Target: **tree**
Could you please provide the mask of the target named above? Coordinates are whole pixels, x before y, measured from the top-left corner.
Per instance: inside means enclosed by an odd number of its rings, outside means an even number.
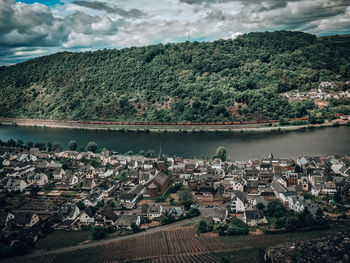
[[[139,226],[135,223],[133,223],[131,224],[131,228],[134,234],[135,233],[136,233],[140,231],[140,230]]]
[[[262,203],[257,203],[256,208],[259,210],[264,210],[265,209],[265,205]]]
[[[61,150],[62,148],[62,144],[60,142],[56,141],[57,142],[53,142],[52,145],[52,149],[53,151],[57,150]]]
[[[49,222],[52,222],[50,223],[55,224],[61,222],[62,218],[61,215],[57,214],[59,213],[56,213],[52,214],[49,220]]]
[[[286,219],[283,217],[279,218],[278,217],[276,221],[275,222],[275,227],[278,229],[285,227],[286,223]]]
[[[49,152],[52,151],[52,142],[48,142],[47,145],[47,149]]]
[[[334,195],[334,199],[335,203],[341,203],[342,200],[341,191],[338,190]]]
[[[32,196],[36,196],[37,194],[41,189],[39,186],[35,186],[31,188],[30,192]]]
[[[235,217],[234,217],[230,223],[227,229],[229,235],[245,235],[249,234],[249,226],[246,224],[241,220]]]
[[[32,146],[33,148],[33,142],[30,140],[26,142],[27,147],[31,148]]]
[[[193,198],[191,190],[188,188],[184,188],[178,192],[179,199],[179,203],[182,205],[184,205],[186,210],[188,210],[192,204],[193,202]]]
[[[71,140],[70,142],[69,140],[68,146],[69,150],[74,151],[76,150],[78,146],[76,141],[75,140]]]
[[[214,158],[218,158],[222,160],[222,161],[226,161],[226,156],[227,152],[225,147],[221,146],[217,148],[216,153],[214,157]]]
[[[277,218],[284,217],[286,213],[286,210],[282,203],[279,201],[272,201],[268,203],[267,208],[265,212],[266,216]]]
[[[146,155],[146,157],[150,157],[149,158],[154,156],[154,150],[147,150]]]
[[[314,218],[310,212],[307,208],[303,208],[305,209],[300,213],[299,213],[297,217],[298,227],[309,227],[315,225],[316,223]]]
[[[200,221],[197,225],[196,230],[198,235],[200,235],[200,233],[204,233],[208,232],[212,230],[212,226],[208,225],[206,221],[204,220],[200,220]]]
[[[88,144],[86,146],[85,150],[87,151],[96,152],[97,150],[97,143],[93,142],[88,142]]]
[[[18,139],[16,143],[18,144],[16,145],[23,146],[24,142],[22,141],[24,140]]]
[[[97,226],[92,229],[92,234],[93,240],[99,240],[105,238],[106,234],[106,229],[104,227],[100,226]]]

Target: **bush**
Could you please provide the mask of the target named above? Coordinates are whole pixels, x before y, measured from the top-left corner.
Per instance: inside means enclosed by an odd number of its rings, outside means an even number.
[[[106,229],[104,227],[100,226],[97,226],[92,229],[92,236],[93,240],[99,240],[105,238],[106,234]]]
[[[135,224],[137,223],[132,223],[131,226],[131,228],[134,234],[135,233],[139,232],[142,230],[139,228],[140,227]]]
[[[85,150],[87,151],[96,152],[97,150],[97,143],[93,142],[89,142],[86,146]]]
[[[197,234],[209,232],[211,231],[213,227],[210,224],[209,226],[205,220],[201,220],[196,227]]]
[[[231,235],[248,235],[249,233],[249,226],[246,224],[241,220],[237,218],[233,218],[229,225],[227,229],[228,234]]]

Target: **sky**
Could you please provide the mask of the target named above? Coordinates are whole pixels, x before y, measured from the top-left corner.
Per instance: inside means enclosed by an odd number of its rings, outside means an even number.
[[[118,48],[147,45],[161,43],[192,41],[207,41],[234,38],[241,34],[250,32],[284,30],[303,31],[321,36],[326,35],[350,33],[350,0],[200,0],[68,0],[0,0],[0,65],[8,65],[24,61],[34,57],[46,55],[62,51],[81,51]]]

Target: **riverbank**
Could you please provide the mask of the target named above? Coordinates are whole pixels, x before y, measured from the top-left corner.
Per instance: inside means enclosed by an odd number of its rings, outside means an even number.
[[[339,119],[335,120],[332,122],[326,122],[322,124],[314,124],[287,126],[283,126],[276,124],[269,126],[265,124],[252,124],[230,125],[117,125],[95,124],[89,124],[76,121],[45,120],[38,119],[16,118],[0,118],[0,124],[5,125],[19,126],[36,127],[58,128],[71,129],[94,130],[128,131],[147,132],[265,132],[288,131],[292,131],[310,128],[329,127],[336,125],[346,125],[348,121],[343,121]]]

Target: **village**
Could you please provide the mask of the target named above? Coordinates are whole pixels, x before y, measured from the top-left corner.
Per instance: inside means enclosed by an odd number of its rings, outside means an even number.
[[[261,160],[227,161],[225,155],[217,156],[211,160],[184,159],[180,157],[167,157],[160,152],[158,156],[125,155],[105,150],[100,153],[69,151],[41,151],[37,148],[18,149],[20,148],[2,148],[0,159],[0,231],[2,247],[13,247],[15,243],[20,249],[26,241],[31,244],[41,238],[58,231],[77,231],[92,229],[93,239],[105,238],[106,233],[115,233],[113,237],[145,231],[176,222],[186,223],[195,218],[207,221],[199,232],[207,232],[213,228],[224,234],[240,234],[230,229],[227,224],[238,220],[250,228],[280,229],[287,228],[290,221],[287,216],[277,216],[270,211],[275,209],[287,214],[300,214],[307,211],[312,218],[346,218],[349,206],[350,180],[350,156],[299,157],[295,160],[288,158],[279,158],[269,154]]]
[[[311,89],[308,91],[299,91],[299,90],[282,93],[280,95],[286,97],[289,101],[296,100],[305,100],[307,99],[324,101],[332,99],[336,100],[345,99],[350,99],[350,88],[349,90],[350,81],[342,82],[335,82],[325,81],[320,83],[317,89]]]

